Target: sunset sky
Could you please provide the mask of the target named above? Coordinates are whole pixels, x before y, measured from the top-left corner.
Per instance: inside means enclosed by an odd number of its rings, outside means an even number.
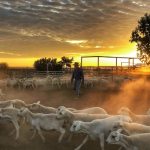
[[[79,61],[81,56],[88,55],[98,55],[121,56],[127,56],[136,57],[136,45],[129,42],[132,30],[136,27],[138,19],[146,13],[150,13],[150,0],[0,0],[0,62],[7,62],[11,66],[17,66],[32,67],[35,60],[42,57],[55,57],[59,58],[62,56],[74,57],[76,61]]]

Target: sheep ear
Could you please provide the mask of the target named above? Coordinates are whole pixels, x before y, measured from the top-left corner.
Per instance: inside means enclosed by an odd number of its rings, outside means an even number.
[[[40,101],[37,101],[37,104],[40,104]]]

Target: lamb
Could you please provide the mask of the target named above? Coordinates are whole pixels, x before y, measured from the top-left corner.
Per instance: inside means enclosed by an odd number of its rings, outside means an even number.
[[[150,126],[146,126],[141,124],[135,123],[131,123],[119,121],[117,122],[115,122],[113,126],[113,130],[112,128],[113,132],[115,130],[119,130],[120,129],[124,131],[129,135],[137,134],[144,133],[150,133]]]
[[[84,122],[92,121],[96,119],[103,119],[111,116],[107,114],[94,114],[80,113],[76,113],[69,111],[71,110],[66,109],[62,109],[60,110],[59,110],[56,112],[58,120],[59,119],[65,119],[69,123],[73,124],[71,123],[76,120],[86,121]]]
[[[52,84],[51,82],[52,87],[53,89],[55,85],[59,88],[61,88],[61,81],[59,77],[56,77],[52,78]]]
[[[13,100],[1,101],[0,104],[0,108],[4,108],[9,106],[12,105],[16,108],[21,108],[26,106],[25,102],[21,100],[17,99],[15,99]]]
[[[12,122],[15,128],[16,134],[15,139],[17,140],[19,137],[19,130],[20,126],[19,126],[21,119],[21,117],[19,115],[19,109],[15,108],[0,108],[0,112],[2,116],[9,116],[11,118],[11,122]],[[13,130],[11,134],[15,133],[14,132]]]
[[[130,122],[132,121],[130,117],[126,116],[122,116],[116,115],[118,116],[107,117],[109,118],[101,119],[94,120],[91,122],[75,121],[74,121],[70,129],[71,132],[84,133],[88,134],[87,135],[83,142],[74,150],[80,150],[81,147],[86,143],[89,138],[89,137],[94,140],[97,139],[101,140],[100,141],[100,145],[102,150],[104,150],[104,139],[106,139],[106,138],[109,134],[110,129],[111,129],[114,122],[117,121],[121,120],[125,121]]]
[[[0,98],[6,99],[5,98],[6,94],[3,93],[2,89],[0,89]]]
[[[63,106],[60,106],[60,108],[59,106],[57,110],[60,111],[62,111],[66,109],[68,109],[75,113],[81,113],[94,114],[107,114],[107,113],[103,108],[97,107],[93,107],[79,110],[74,109],[70,108],[67,108]]]
[[[47,114],[52,113],[56,113],[56,108],[50,107],[45,106],[40,104],[40,101],[37,102],[32,104],[29,104],[25,106],[30,110],[30,111],[38,113],[42,113]]]
[[[111,116],[107,114],[95,114],[79,113],[75,113],[67,109],[63,109],[61,110],[60,110],[56,112],[58,120],[59,119],[63,119],[65,120],[65,124],[64,125],[67,131],[70,132],[70,128],[73,122],[73,121],[78,120],[84,121],[87,122],[92,121],[96,119],[103,119]],[[70,134],[70,136],[68,140],[69,141],[71,140],[72,136],[72,134]]]
[[[23,87],[24,89],[29,88],[35,89],[34,88],[36,87],[35,82],[35,80],[31,79],[25,79],[23,83]]]
[[[56,118],[56,114],[47,114],[37,113],[33,113],[27,108],[22,108],[21,110],[20,108],[20,112],[19,114],[24,117],[25,117],[26,122],[31,125],[34,130],[33,134],[31,138],[32,140],[35,136],[36,132],[37,131],[43,141],[44,142],[45,142],[45,138],[42,133],[41,129],[48,131],[51,130],[55,130],[61,133],[61,134],[58,140],[59,144],[61,142],[65,133],[65,129],[63,128],[64,122],[64,120],[59,120]]]
[[[123,146],[126,150],[149,150],[150,146],[150,133],[146,133],[133,135],[128,136],[120,133],[120,131],[115,131],[111,132],[106,141],[107,143],[111,144],[115,144]]]
[[[5,108],[11,106],[13,106],[11,102],[9,101],[0,101],[0,108]]]
[[[118,112],[118,114],[125,115],[127,115],[131,117],[133,121],[133,122],[145,125],[148,125],[149,127],[150,123],[150,116],[148,115],[137,115],[132,112],[126,107],[122,107]]]

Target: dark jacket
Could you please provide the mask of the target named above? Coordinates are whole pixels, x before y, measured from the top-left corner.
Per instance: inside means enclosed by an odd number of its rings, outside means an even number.
[[[82,68],[75,68],[72,74],[72,76],[71,80],[75,79],[76,80],[84,80],[84,76]]]

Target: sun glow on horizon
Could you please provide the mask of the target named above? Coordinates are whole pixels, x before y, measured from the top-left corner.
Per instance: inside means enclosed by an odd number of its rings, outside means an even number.
[[[64,56],[66,56],[70,58],[73,57],[74,59],[74,61],[81,62],[81,57],[84,56],[107,56],[124,57],[136,57],[136,48],[135,44],[130,44],[125,48],[120,50],[120,49],[109,51],[109,48],[108,51],[102,51],[102,49],[97,47],[97,51],[93,52],[72,52],[64,53]],[[0,62],[6,62],[11,67],[33,67],[34,62],[38,59],[40,58],[36,57],[22,58],[20,57],[16,57],[12,58],[1,58]],[[114,66],[115,64],[115,59],[111,59],[101,58],[99,62],[99,65],[102,66]],[[98,65],[97,58],[86,58],[88,59],[84,59],[83,66],[96,66]],[[126,60],[120,60],[119,58],[118,63],[120,66],[121,62],[128,61]],[[42,56],[42,54],[41,53],[41,58],[46,57],[48,58],[50,56]],[[74,42],[72,43],[84,42],[79,40],[79,41]],[[62,56],[58,57],[57,57],[59,61]],[[111,48],[113,49],[113,47]],[[55,56],[54,57],[55,59]]]

